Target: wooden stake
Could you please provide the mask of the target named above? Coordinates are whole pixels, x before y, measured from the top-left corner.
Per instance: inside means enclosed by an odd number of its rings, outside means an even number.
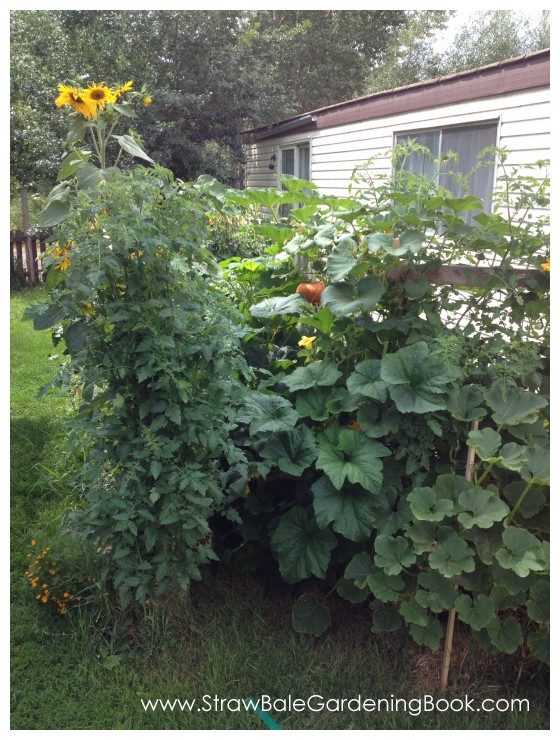
[[[31,239],[29,235],[30,223],[28,202],[27,189],[26,187],[21,187],[20,193],[22,213],[23,229],[25,234],[26,252],[26,257],[28,278],[31,285],[35,284],[36,280],[36,274],[31,244]]]
[[[447,688],[451,657],[455,622],[456,618],[456,611],[453,607],[449,612],[446,632],[442,671],[440,686],[440,690],[443,691]],[[466,465],[465,477],[467,481],[472,482],[475,466],[475,452],[473,448],[469,448]],[[473,421],[471,427],[471,431],[476,431],[479,425],[479,421]]]

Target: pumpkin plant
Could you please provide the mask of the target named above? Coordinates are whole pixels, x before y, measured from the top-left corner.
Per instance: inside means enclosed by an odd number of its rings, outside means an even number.
[[[371,181],[368,167],[354,176],[354,192],[346,199],[298,193],[299,208],[291,209],[292,233],[278,232],[277,244],[252,267],[236,266],[228,272],[234,293],[248,275],[254,303],[246,311],[255,331],[246,337],[247,357],[256,359],[254,387],[239,418],[238,443],[260,474],[248,488],[240,530],[244,541],[231,558],[270,547],[284,581],[294,583],[314,577],[327,580],[340,596],[352,602],[370,601],[374,634],[407,625],[413,640],[437,650],[443,637],[442,617],[452,608],[486,650],[512,653],[525,642],[540,659],[547,660],[549,387],[548,290],[546,222],[526,219],[528,208],[546,201],[547,178],[525,178],[507,169],[504,152],[495,152],[501,169],[499,211],[484,215],[479,201],[471,196],[457,197],[399,167],[401,150],[394,153],[395,176]],[[307,593],[293,607],[295,629],[318,636],[331,624],[327,602]],[[311,274],[326,285],[317,304],[297,288]],[[472,480],[464,478],[468,449],[476,453]],[[466,226],[463,213],[476,210],[475,227]],[[468,268],[485,258],[488,268]]]

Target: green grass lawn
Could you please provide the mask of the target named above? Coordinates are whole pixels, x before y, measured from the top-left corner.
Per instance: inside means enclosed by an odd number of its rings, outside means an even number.
[[[418,647],[401,632],[373,636],[368,606],[347,604],[332,596],[329,600],[333,613],[333,628],[319,639],[295,634],[290,625],[291,604],[307,586],[275,589],[256,577],[235,575],[223,567],[208,568],[203,581],[192,585],[191,593],[169,597],[167,604],[133,624],[113,624],[91,606],[62,617],[51,612],[35,600],[24,574],[32,538],[53,536],[63,523],[65,512],[79,504],[68,483],[65,422],[72,416],[72,402],[53,393],[37,398],[37,390],[54,375],[56,361],[48,358],[54,352],[49,332],[34,332],[31,323],[20,321],[24,308],[42,297],[42,288],[12,295],[11,306],[12,515],[11,526],[12,584],[12,729],[267,729],[261,717],[250,711],[204,711],[215,698],[226,700],[268,696],[274,699],[306,699],[314,694],[327,698],[417,699],[427,694],[437,699],[441,656]],[[428,712],[413,716],[408,712],[282,711],[279,704],[269,714],[286,729],[548,729],[548,671],[528,656],[489,657],[476,651],[465,632],[458,627],[447,700],[472,697],[475,703],[485,699],[529,699],[530,712]],[[141,700],[198,700],[192,711],[144,711]],[[324,593],[321,583],[311,587]]]

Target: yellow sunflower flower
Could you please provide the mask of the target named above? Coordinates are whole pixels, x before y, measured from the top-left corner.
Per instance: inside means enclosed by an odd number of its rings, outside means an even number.
[[[299,346],[305,349],[313,349],[313,344],[315,340],[316,342],[317,337],[315,336],[311,337],[303,336],[301,340],[298,342],[298,346]]]
[[[55,269],[62,271],[66,271],[69,268],[71,259],[70,254],[71,253],[67,253],[64,257],[61,262],[57,264]]]
[[[128,91],[133,87],[133,81],[130,81],[126,83],[113,93],[115,102],[118,101],[123,94]]]
[[[544,271],[549,272],[550,272],[550,258],[547,258],[546,262],[542,263],[541,262],[541,267]]]
[[[84,94],[93,106],[99,109],[104,110],[107,103],[111,103],[115,102],[115,93],[102,83],[99,84],[93,83],[88,89],[84,91]]]
[[[80,91],[75,88],[60,84],[59,89],[60,94],[54,103],[59,107],[67,105],[71,107],[86,118],[95,118],[97,114],[96,107],[89,99],[84,91]]]
[[[143,100],[143,104],[145,107],[149,106],[152,102],[153,98],[149,96],[145,96]]]

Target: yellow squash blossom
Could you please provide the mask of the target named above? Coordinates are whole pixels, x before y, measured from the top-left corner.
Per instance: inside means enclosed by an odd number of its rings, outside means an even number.
[[[106,104],[115,102],[115,94],[106,86],[102,83],[99,84],[93,83],[88,89],[84,91],[84,94],[94,107],[104,110]]]
[[[97,116],[96,105],[91,101],[86,93],[65,85],[60,84],[59,89],[60,94],[54,103],[59,107],[67,105],[71,107],[86,118],[94,118]]]
[[[309,349],[309,350],[313,348],[313,343],[316,341],[317,337],[315,336],[311,337],[303,336],[301,340],[298,342],[298,346],[299,346],[305,349]]]

